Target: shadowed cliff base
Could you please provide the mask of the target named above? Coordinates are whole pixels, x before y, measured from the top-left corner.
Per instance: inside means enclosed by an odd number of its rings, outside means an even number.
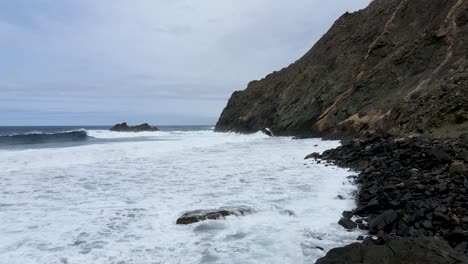
[[[466,37],[468,33],[468,0],[375,0],[366,8],[357,12],[343,14],[309,52],[293,64],[258,81],[251,82],[246,90],[234,92],[216,124],[216,131],[223,132],[232,131],[246,133],[252,133],[268,127],[277,135],[318,136],[336,137],[381,129],[399,135],[417,133],[456,136],[468,130],[468,48]]]

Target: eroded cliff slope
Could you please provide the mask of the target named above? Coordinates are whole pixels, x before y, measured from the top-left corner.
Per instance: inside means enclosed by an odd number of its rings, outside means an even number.
[[[335,136],[379,129],[383,129],[399,134],[425,132],[437,135],[453,135],[468,132],[468,0],[373,0],[367,8],[354,13],[347,13],[341,16],[327,33],[300,59],[288,67],[249,84],[246,90],[233,93],[216,126],[216,131],[256,132],[268,126],[276,135]]]

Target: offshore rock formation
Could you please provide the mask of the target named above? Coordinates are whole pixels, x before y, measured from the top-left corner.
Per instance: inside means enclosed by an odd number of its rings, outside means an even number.
[[[468,33],[468,0],[373,0],[367,8],[354,13],[346,13],[337,20],[329,31],[299,60],[278,72],[274,72],[261,80],[251,82],[245,91],[234,91],[216,126],[216,131],[224,132],[231,131],[247,133],[259,131],[268,126],[275,135],[319,136],[338,136],[383,129],[395,134],[430,133],[437,136],[442,135],[456,136],[468,130]]]
[[[110,131],[121,132],[135,132],[154,131],[160,131],[159,128],[150,126],[149,124],[145,123],[140,125],[134,126],[128,126],[126,122],[123,123],[114,125],[111,129],[110,127]]]

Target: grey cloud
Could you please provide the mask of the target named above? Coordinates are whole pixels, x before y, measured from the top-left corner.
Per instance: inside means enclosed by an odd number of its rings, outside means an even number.
[[[180,24],[181,25],[177,25],[165,26],[166,27],[161,26],[157,26],[153,27],[153,30],[156,32],[165,33],[171,35],[184,35],[192,32],[192,28],[188,25]]]
[[[341,1],[298,0],[293,2],[284,0],[222,0],[146,0],[134,1],[120,0],[42,1],[29,5],[30,1],[18,0],[0,4],[0,67],[0,105],[9,106],[8,114],[15,117],[15,122],[28,124],[31,115],[21,115],[22,111],[32,110],[42,114],[36,117],[47,121],[47,110],[66,113],[77,113],[78,109],[91,112],[79,118],[73,116],[79,124],[88,119],[89,124],[97,124],[106,120],[110,123],[120,118],[130,121],[153,117],[166,122],[214,123],[232,92],[245,88],[247,83],[288,65],[297,59],[309,49],[342,13],[359,9],[367,5],[370,0]],[[54,120],[59,123],[73,124],[75,119]],[[0,119],[0,125],[9,125],[11,119]]]

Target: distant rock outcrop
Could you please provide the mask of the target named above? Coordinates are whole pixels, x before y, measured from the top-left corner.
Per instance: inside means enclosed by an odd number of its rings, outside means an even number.
[[[367,8],[354,13],[346,13],[337,20],[329,31],[300,59],[288,67],[249,84],[246,90],[234,92],[220,117],[215,129],[221,132],[233,131],[247,133],[257,132],[268,126],[277,135],[316,136],[338,136],[376,130],[385,130],[395,134],[428,133],[435,135],[456,135],[468,131],[468,56],[468,0],[373,0]]]
[[[149,124],[145,123],[140,125],[134,126],[128,126],[126,122],[123,123],[114,125],[112,128],[110,128],[111,131],[122,132],[134,132],[153,131],[159,131],[159,128],[150,126]]]

